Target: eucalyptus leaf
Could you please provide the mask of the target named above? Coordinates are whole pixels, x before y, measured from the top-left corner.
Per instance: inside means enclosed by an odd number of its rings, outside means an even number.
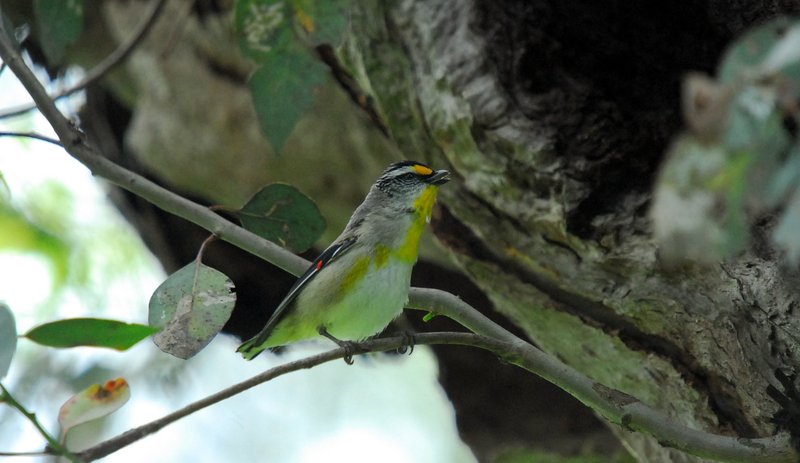
[[[282,184],[272,184],[263,188],[254,195],[241,210],[235,212],[246,229],[295,252],[303,252],[312,246],[325,230],[326,223],[315,203],[296,188],[290,185]]]
[[[63,404],[59,411],[58,420],[62,430],[62,435],[66,435],[69,430],[78,425],[104,417],[117,410],[125,404],[130,398],[130,388],[126,380],[122,378],[107,381],[104,385],[95,384],[74,395]]]
[[[157,329],[146,325],[126,323],[114,320],[91,318],[75,318],[61,320],[40,325],[28,332],[23,336],[36,343],[52,347],[64,348],[68,347],[87,346],[111,348],[122,351],[126,350],[145,338],[155,333]]]
[[[153,339],[155,344],[163,351],[179,358],[187,359],[193,356],[205,347],[223,327],[230,317],[236,301],[236,295],[233,291],[234,285],[226,275],[201,263],[192,262],[171,275],[156,289],[149,302],[149,324],[163,329]]]
[[[8,306],[4,303],[0,303],[0,379],[4,378],[8,371],[16,349],[17,339],[17,335],[15,322],[13,314]]]
[[[299,47],[291,47],[280,53],[270,54],[264,61],[262,66],[251,76],[249,84],[261,128],[276,151],[280,151],[299,120],[312,105],[316,98],[317,87],[322,85],[327,80],[327,70],[321,63],[305,50]]]

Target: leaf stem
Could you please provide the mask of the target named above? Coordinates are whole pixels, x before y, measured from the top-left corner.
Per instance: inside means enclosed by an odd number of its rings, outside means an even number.
[[[39,421],[34,413],[29,411],[13,397],[9,391],[0,382],[0,402],[6,403],[20,412],[25,417],[29,420],[44,438],[47,442],[47,446],[53,453],[64,457],[74,463],[83,463],[83,460],[76,455],[70,452],[54,437],[47,431]]]

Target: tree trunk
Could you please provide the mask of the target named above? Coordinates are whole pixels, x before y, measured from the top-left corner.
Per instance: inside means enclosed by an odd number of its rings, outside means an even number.
[[[799,7],[789,2],[764,2],[756,6],[722,2],[637,2],[410,0],[396,2],[356,1],[351,38],[340,54],[361,85],[371,93],[391,133],[408,158],[424,157],[436,165],[449,165],[457,181],[442,190],[441,213],[434,224],[435,235],[454,253],[460,266],[487,295],[496,308],[521,328],[537,345],[600,382],[629,393],[694,428],[743,437],[766,436],[777,432],[772,419],[781,407],[767,392],[768,385],[787,392],[773,372],[798,373],[800,322],[794,313],[798,303],[798,273],[781,265],[780,255],[762,238],[772,224],[768,219],[754,229],[751,249],[717,266],[663,265],[652,236],[648,210],[657,169],[672,136],[680,131],[680,82],[689,69],[712,73],[725,44],[753,22]],[[698,461],[646,436],[612,428],[642,462]]]

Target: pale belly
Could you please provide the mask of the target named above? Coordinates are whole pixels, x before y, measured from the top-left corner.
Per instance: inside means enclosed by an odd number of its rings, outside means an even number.
[[[360,281],[345,291],[346,295],[342,296],[338,289],[341,284],[341,275],[334,273],[322,273],[308,285],[317,287],[307,289],[299,295],[290,313],[277,325],[265,344],[266,347],[274,347],[305,339],[313,338],[319,335],[319,328],[323,327],[332,335],[340,340],[357,341],[365,339],[379,333],[395,318],[400,314],[407,301],[411,273],[413,264],[396,261],[378,268],[373,264]]]
[[[344,340],[362,340],[379,333],[394,319],[401,313],[407,301],[412,265],[394,263],[368,273],[341,301],[322,311],[321,323],[333,337]]]

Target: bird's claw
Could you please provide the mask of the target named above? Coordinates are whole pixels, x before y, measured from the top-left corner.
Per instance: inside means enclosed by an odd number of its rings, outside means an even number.
[[[409,331],[402,331],[401,335],[403,339],[403,343],[395,350],[399,354],[405,354],[408,349],[408,355],[412,355],[415,345],[415,334]]]

